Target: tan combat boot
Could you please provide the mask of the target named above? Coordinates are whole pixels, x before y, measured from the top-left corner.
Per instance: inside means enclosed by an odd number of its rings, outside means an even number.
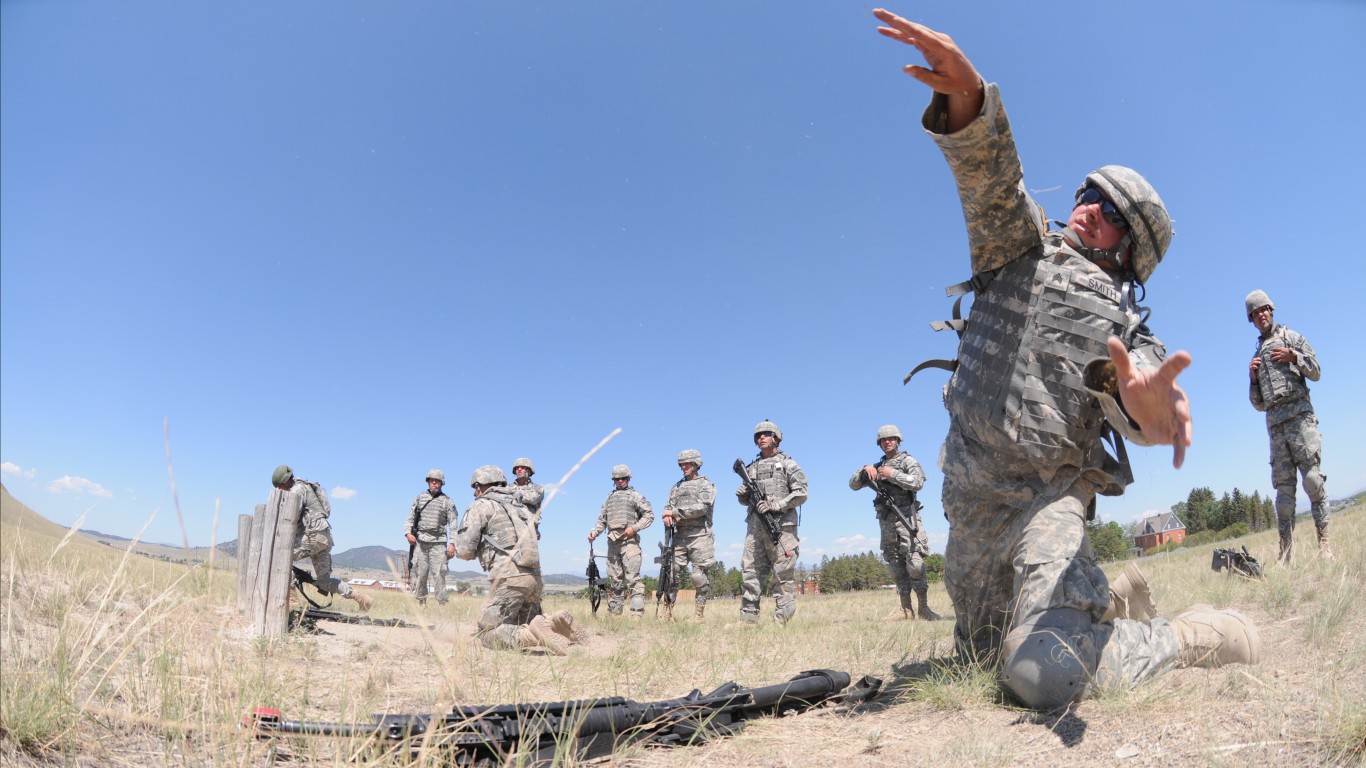
[[[569,641],[555,631],[551,622],[547,617],[541,615],[533,618],[530,623],[523,625],[520,629],[519,641],[523,648],[538,647],[546,648],[552,655],[567,656]]]
[[[1233,610],[1217,610],[1206,604],[1197,604],[1170,621],[1180,645],[1178,658],[1182,666],[1212,668],[1234,663],[1258,664],[1260,655],[1260,637],[1255,627],[1248,618]]]
[[[673,615],[673,603],[664,602],[661,606],[662,610],[661,620],[671,622],[674,620]]]
[[[373,598],[363,592],[357,591],[353,591],[349,597],[357,602],[361,612],[368,613],[374,602]]]
[[[584,643],[589,637],[586,628],[576,625],[573,616],[569,610],[562,610],[548,617],[553,631],[565,638],[572,644]]]
[[[931,610],[927,603],[927,588],[921,588],[917,590],[917,596],[918,606],[917,610],[918,618],[922,620],[931,621],[942,620],[941,616]]]
[[[1124,570],[1110,585],[1111,605],[1101,621],[1109,621],[1117,618],[1137,620],[1146,623],[1158,615],[1157,607],[1151,596],[1150,589],[1145,578],[1135,563],[1130,563]]]
[[[1327,532],[1327,525],[1317,527],[1317,538],[1319,549],[1319,557],[1324,560],[1333,561],[1335,557],[1330,545]]]
[[[1290,564],[1292,551],[1292,535],[1287,533],[1281,533],[1279,539],[1279,550],[1277,560],[1278,563]]]
[[[881,621],[888,622],[910,620],[915,618],[914,608],[911,593],[899,593],[900,607],[884,616]]]
[[[692,621],[696,623],[704,623],[705,603],[697,602],[695,605]]]

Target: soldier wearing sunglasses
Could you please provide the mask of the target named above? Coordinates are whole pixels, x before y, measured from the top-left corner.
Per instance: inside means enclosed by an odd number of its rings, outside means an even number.
[[[950,524],[944,579],[956,613],[955,641],[963,657],[999,663],[1001,684],[1027,706],[1045,710],[1060,708],[1099,689],[1130,686],[1177,663],[1194,666],[1257,661],[1260,641],[1251,622],[1238,613],[1200,606],[1169,621],[1157,616],[1146,582],[1136,568],[1112,585],[1098,566],[1084,531],[1097,495],[1120,495],[1132,480],[1120,435],[1139,445],[1172,445],[1177,468],[1191,439],[1189,404],[1175,377],[1191,362],[1185,351],[1170,355],[1146,326],[1147,310],[1138,305],[1140,289],[1154,271],[1174,235],[1163,200],[1140,174],[1126,167],[1106,165],[1085,176],[1063,228],[1052,231],[1022,181],[1022,167],[997,85],[986,83],[950,37],[878,8],[879,34],[920,50],[928,66],[907,65],[903,70],[935,91],[922,125],[938,144],[955,177],[968,231],[973,277],[950,292],[974,295],[970,317],[942,325],[961,334],[957,360],[935,363],[954,372],[944,392],[951,425],[941,456],[943,506]]]

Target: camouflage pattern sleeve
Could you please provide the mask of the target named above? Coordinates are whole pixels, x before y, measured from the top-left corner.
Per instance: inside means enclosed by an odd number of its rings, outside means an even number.
[[[632,526],[637,533],[649,527],[653,524],[654,516],[652,506],[642,494],[636,492],[637,508],[639,512],[639,516],[636,523]]]
[[[849,486],[851,490],[857,491],[869,486],[869,484],[863,479],[863,467],[860,467],[851,477],[849,481]]]
[[[608,507],[605,502],[601,509],[600,513],[594,526],[590,531],[590,535],[596,536],[607,530],[608,525],[607,518]]]
[[[791,458],[787,457],[787,473],[789,493],[781,502],[781,509],[786,510],[792,510],[802,505],[808,498],[808,482],[803,469]]]
[[[1285,336],[1289,346],[1296,354],[1296,361],[1292,365],[1306,380],[1318,382],[1322,373],[1315,352],[1312,347],[1304,336],[1287,328]]]
[[[955,177],[967,229],[973,274],[994,270],[1019,258],[1041,243],[1046,232],[1046,223],[1042,211],[1028,194],[1023,182],[1021,165],[1007,115],[996,84],[986,84],[982,112],[971,124],[956,133],[942,134],[947,108],[947,98],[936,93],[922,119],[922,125],[940,147]]]
[[[891,484],[913,493],[918,493],[926,481],[926,476],[919,462],[907,454],[904,454],[892,463],[893,473],[888,480]]]
[[[486,505],[482,504],[476,499],[468,508],[456,532],[455,544],[457,557],[464,560],[474,560],[477,556],[486,523],[484,509]]]
[[[414,533],[415,525],[419,509],[427,494],[423,492],[416,497],[405,520],[404,526],[402,534],[406,536]]]

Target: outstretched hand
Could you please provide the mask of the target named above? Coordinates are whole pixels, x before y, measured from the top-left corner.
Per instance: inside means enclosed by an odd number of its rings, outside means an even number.
[[[938,92],[950,95],[976,90],[982,80],[972,64],[949,36],[903,18],[884,9],[874,9],[874,15],[887,26],[879,27],[877,31],[887,37],[916,47],[930,66],[905,65],[904,71]]]
[[[1184,461],[1185,450],[1192,442],[1193,427],[1186,393],[1175,381],[1178,374],[1190,365],[1192,358],[1188,352],[1179,351],[1169,357],[1156,369],[1140,369],[1133,366],[1123,342],[1111,336],[1106,344],[1115,368],[1121,402],[1131,418],[1138,423],[1144,434],[1153,444],[1172,445],[1174,449],[1173,466],[1180,469]]]

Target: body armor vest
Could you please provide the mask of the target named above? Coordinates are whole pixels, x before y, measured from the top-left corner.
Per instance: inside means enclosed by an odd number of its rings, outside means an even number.
[[[916,498],[916,493],[903,488],[887,480],[878,481],[878,487],[884,490],[894,501],[901,510],[909,516],[913,515]],[[873,465],[874,467],[891,466],[898,472],[909,473],[911,457],[903,451],[891,457],[880,460]],[[891,509],[883,510],[884,505],[880,498],[875,497],[874,504],[876,511],[891,513]]]
[[[1261,357],[1262,363],[1257,372],[1257,382],[1264,404],[1269,412],[1272,409],[1306,397],[1310,394],[1307,382],[1290,364],[1275,362],[1270,355],[1271,349],[1278,347],[1288,347],[1299,352],[1300,346],[1291,336],[1294,332],[1278,324],[1266,338],[1258,340],[1256,356]]]
[[[699,525],[707,522],[709,507],[705,494],[711,484],[705,477],[700,475],[692,480],[680,480],[675,484],[670,504],[674,512],[677,527],[685,527]],[[714,504],[714,490],[711,496]]]
[[[511,557],[517,565],[533,567],[528,560],[537,554],[536,537],[532,524],[533,515],[507,488],[495,486],[486,490],[475,502],[487,501],[498,508],[490,512],[478,552],[479,560],[486,570],[492,570],[499,556]]]
[[[958,366],[946,392],[946,406],[972,432],[989,444],[999,444],[988,436],[998,432],[1032,456],[1060,466],[1084,466],[1083,448],[1099,438],[1103,418],[1099,405],[1083,384],[1082,370],[1089,361],[1108,356],[1106,341],[1111,334],[1127,340],[1141,320],[1121,282],[1062,246],[1062,234],[1052,232],[1038,250],[1008,264],[975,299],[960,345]]]
[[[609,530],[619,530],[635,524],[640,519],[640,511],[637,500],[640,495],[632,488],[614,489],[609,496],[604,504],[606,524]]]

